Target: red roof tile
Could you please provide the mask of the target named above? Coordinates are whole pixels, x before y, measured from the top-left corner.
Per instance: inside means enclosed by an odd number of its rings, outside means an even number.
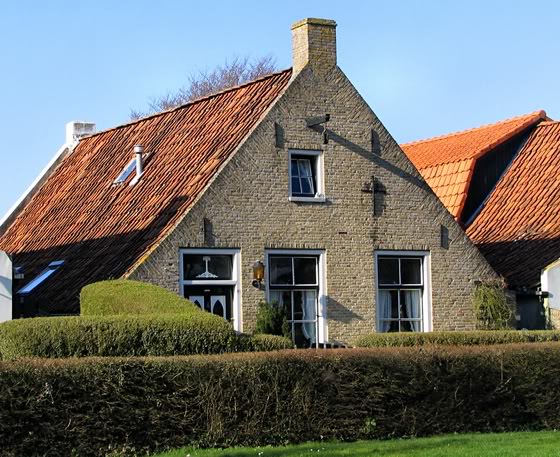
[[[487,152],[516,135],[535,125],[547,117],[545,111],[536,112],[489,125],[401,145],[404,151],[436,194],[455,218],[459,219],[465,203],[476,160]],[[449,198],[455,195],[459,198]],[[440,177],[447,178],[441,181]]]
[[[291,77],[290,69],[199,100],[178,108],[104,131],[81,140],[71,155],[65,158],[19,215],[0,240],[0,249],[15,255],[16,263],[24,267],[27,280],[31,279],[53,260],[66,260],[57,280],[50,283],[45,301],[56,301],[56,312],[75,311],[79,290],[83,285],[101,279],[121,276],[168,232],[191,206],[197,197],[286,87]],[[112,183],[132,157],[134,144],[141,144],[150,155],[146,160],[144,174],[139,184],[129,187],[130,177],[124,185],[116,186]]]
[[[540,282],[540,271],[549,264],[560,257],[560,180],[558,176],[560,172],[560,122],[543,122],[534,129],[523,147],[499,181],[479,213],[467,229],[467,234],[475,242],[497,272],[504,276],[511,286],[532,286]]]

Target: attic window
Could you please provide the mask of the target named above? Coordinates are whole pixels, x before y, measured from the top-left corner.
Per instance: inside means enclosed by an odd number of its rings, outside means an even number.
[[[112,184],[120,184],[124,183],[134,170],[136,165],[136,160],[137,159],[133,158],[122,171]]]
[[[25,286],[17,292],[20,295],[27,295],[31,293],[34,289],[40,285],[56,272],[60,267],[64,265],[64,260],[51,262],[45,270],[44,270],[36,277]]]

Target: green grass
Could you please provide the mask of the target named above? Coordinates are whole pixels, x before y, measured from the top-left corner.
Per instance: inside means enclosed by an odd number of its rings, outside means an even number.
[[[205,450],[186,448],[156,455],[152,457],[237,457],[246,456],[269,457],[295,457],[317,455],[338,457],[339,456],[365,457],[374,456],[438,457],[481,456],[489,457],[534,456],[560,456],[560,432],[519,432],[517,433],[487,434],[463,434],[424,438],[381,441],[360,441],[353,443],[308,443],[299,445],[283,447],[269,447],[218,449]]]

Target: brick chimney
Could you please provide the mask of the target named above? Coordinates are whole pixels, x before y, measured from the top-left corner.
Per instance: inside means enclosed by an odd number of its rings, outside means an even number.
[[[332,20],[312,18],[307,18],[294,23],[291,28],[292,35],[293,69],[295,75],[308,65],[312,68],[315,73],[322,73],[324,74],[336,66],[336,22]]]

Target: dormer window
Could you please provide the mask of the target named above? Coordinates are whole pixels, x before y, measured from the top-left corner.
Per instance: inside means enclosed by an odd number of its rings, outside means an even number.
[[[64,265],[64,260],[51,262],[45,270],[44,270],[36,277],[17,292],[20,295],[27,295],[31,293],[35,289],[39,286],[55,273],[58,269]]]
[[[323,182],[323,155],[322,151],[295,150],[291,150],[289,154],[289,167],[290,189],[289,200],[303,202],[325,202]]]

